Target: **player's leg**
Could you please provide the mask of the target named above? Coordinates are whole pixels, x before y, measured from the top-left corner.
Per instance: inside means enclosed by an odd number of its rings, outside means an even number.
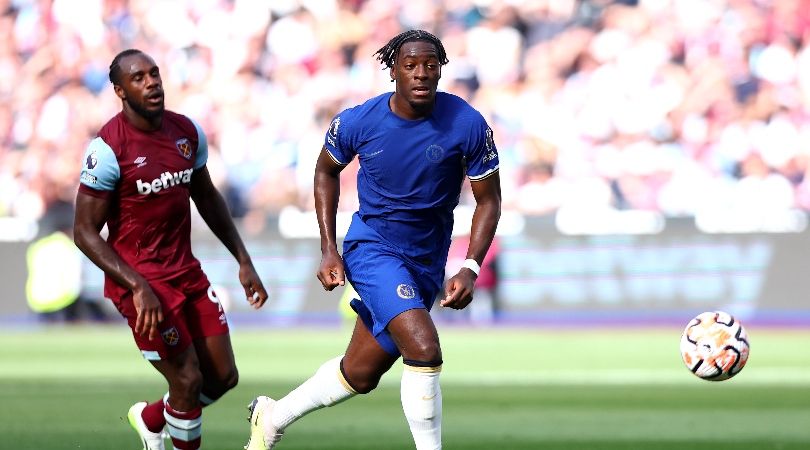
[[[200,448],[202,424],[202,408],[211,404],[236,385],[238,376],[224,312],[213,290],[205,277],[199,274],[175,281],[168,287],[161,289],[164,297],[175,301],[170,303],[178,305],[179,311],[172,310],[171,320],[176,330],[178,342],[166,350],[166,357],[152,363],[169,382],[169,392],[163,401],[163,416],[175,448],[182,450]],[[150,409],[158,410],[160,405],[156,402]]]
[[[140,402],[132,406],[128,413],[128,420],[138,433],[146,450],[164,450],[164,445],[162,431],[167,424],[175,449],[199,449],[201,438],[201,409],[198,398],[202,379],[194,349],[190,344],[178,354],[151,361],[152,365],[162,374],[169,384],[169,392],[161,399],[152,403]]]
[[[190,293],[182,309],[184,323],[192,340],[203,379],[199,397],[200,407],[206,407],[215,402],[238,383],[238,374],[225,313],[213,289],[204,275],[200,274],[196,277],[190,277],[179,282],[179,289]]]
[[[351,248],[343,254],[348,276],[362,300],[353,301],[352,305],[381,348],[391,355],[402,354],[405,367],[402,380],[402,405],[418,449],[441,448],[441,393],[439,389],[439,376],[442,362],[438,334],[428,311],[432,306],[441,282],[441,277],[428,268],[414,266],[408,263],[399,255],[391,253],[386,247],[369,244],[363,244]],[[348,378],[354,382],[353,361],[344,360]]]
[[[250,406],[251,437],[245,449],[252,450],[271,450],[281,438],[283,431],[291,424],[305,415],[319,409],[335,405],[352,397],[357,394],[368,393],[376,387],[382,375],[391,367],[399,357],[384,350],[371,334],[358,317],[346,354],[333,358],[326,362],[307,380],[277,402],[265,396],[257,397]]]
[[[227,392],[235,387],[238,382],[238,371],[236,366],[234,354],[229,334],[218,335],[194,339],[194,346],[196,350],[200,366],[200,370],[203,376],[203,382],[199,398],[202,407],[208,406],[215,402]]]
[[[174,318],[166,300],[165,291],[167,286],[162,283],[150,283],[165,309],[166,317],[159,327],[160,338],[151,340],[134,332],[137,315],[133,300],[131,291],[123,293],[120,297],[113,297],[113,302],[120,313],[126,320],[133,333],[134,341],[145,359],[154,365],[159,372],[166,378],[162,371],[167,364],[165,360],[169,355],[169,347],[176,353],[181,349],[189,351],[191,342],[188,336],[181,342],[180,335],[174,325]],[[163,434],[166,423],[164,412],[164,401],[169,398],[167,394],[156,401],[149,403],[144,401],[136,403],[130,407],[127,416],[129,422],[133,428],[137,432],[145,450],[165,450]]]
[[[389,370],[399,357],[394,348],[386,350],[370,332],[367,326],[358,316],[351,339],[342,361],[342,375],[351,388],[356,392],[362,394],[368,393],[377,387],[382,376]]]
[[[163,414],[166,426],[175,449],[184,450],[195,450],[200,448],[202,432],[202,410],[199,398],[203,382],[196,351],[193,345],[189,345],[179,353],[170,355],[157,361],[152,361],[153,366],[162,374],[169,384],[168,396],[163,399]]]
[[[406,311],[395,317],[389,324],[387,329],[403,357],[404,368],[401,383],[401,401],[417,450],[441,449],[442,396],[439,381],[442,363],[442,357],[438,333],[428,311],[420,308]]]
[[[149,359],[169,383],[169,391],[162,401],[162,411],[166,426],[175,448],[183,450],[199,448],[202,434],[202,407],[205,402],[201,397],[206,378],[204,372],[220,374],[219,378],[211,377],[217,387],[222,386],[235,371],[226,322],[221,307],[206,278],[201,274],[189,274],[183,278],[164,283],[154,283],[153,288],[165,306],[166,319],[161,324],[161,335],[163,344],[157,356]],[[157,416],[161,406],[159,401],[147,406],[142,416],[153,425],[158,425]],[[210,351],[205,346],[208,336],[220,336],[211,338]],[[210,368],[218,362],[223,365],[212,372]],[[222,360],[213,360],[218,356]]]
[[[199,394],[199,405],[203,408],[213,403],[229,390],[236,386],[238,377],[229,335],[224,335],[195,339],[194,346],[198,358],[200,371],[203,376],[202,387]],[[163,438],[161,434],[166,425],[165,406],[171,392],[167,392],[163,397],[151,403],[139,402],[132,406],[128,414],[128,418],[133,427],[138,430],[146,450],[162,449]],[[159,364],[158,370],[162,372],[163,364]],[[164,377],[174,375],[164,374]]]

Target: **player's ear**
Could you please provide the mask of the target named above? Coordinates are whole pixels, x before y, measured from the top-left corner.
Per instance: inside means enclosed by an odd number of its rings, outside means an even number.
[[[389,81],[393,82],[396,80],[395,73],[395,69],[393,65],[389,70],[389,73],[391,80]]]
[[[122,87],[120,85],[114,84],[113,86],[115,94],[122,100],[126,99],[126,93]]]

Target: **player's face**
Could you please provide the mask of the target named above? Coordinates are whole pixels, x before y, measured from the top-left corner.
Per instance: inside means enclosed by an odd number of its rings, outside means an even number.
[[[121,74],[120,85],[116,85],[116,93],[134,112],[147,119],[151,119],[161,116],[164,110],[164,95],[160,73],[158,67],[152,58],[144,54],[136,54],[123,58],[120,62]]]
[[[391,76],[396,82],[396,93],[409,103],[416,110],[432,105],[435,99],[438,83],[441,77],[441,65],[439,61],[436,47],[432,43],[423,41],[414,41],[405,43],[400,47],[395,66],[391,68]]]

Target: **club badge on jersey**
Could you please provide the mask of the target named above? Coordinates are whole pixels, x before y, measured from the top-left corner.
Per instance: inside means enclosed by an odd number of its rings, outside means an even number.
[[[178,150],[183,157],[188,160],[192,158],[192,152],[190,142],[188,138],[181,138],[176,141],[176,146]]]

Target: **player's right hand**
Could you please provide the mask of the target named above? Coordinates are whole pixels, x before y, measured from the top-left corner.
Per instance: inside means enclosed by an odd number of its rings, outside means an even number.
[[[336,287],[345,285],[345,273],[344,264],[342,259],[335,249],[331,251],[328,251],[323,254],[318,271],[316,275],[325,290],[330,291]]]
[[[159,334],[158,325],[164,319],[160,302],[147,282],[133,289],[133,300],[137,315],[136,322],[134,330],[138,335],[143,336],[148,333],[149,341],[157,338]]]

